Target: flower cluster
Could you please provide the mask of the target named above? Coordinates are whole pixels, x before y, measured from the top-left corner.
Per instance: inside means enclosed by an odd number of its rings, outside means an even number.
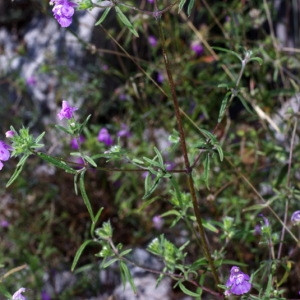
[[[228,296],[232,294],[237,295],[241,295],[246,293],[249,292],[252,286],[250,282],[249,283],[250,277],[246,274],[241,271],[240,271],[239,267],[235,266],[233,266],[230,272],[230,276],[226,283],[227,290],[224,294]]]
[[[76,5],[76,4],[68,0],[54,0],[50,2],[52,4],[53,2],[54,6],[52,10],[55,18],[61,26],[62,27],[69,27],[72,22],[72,18],[74,14],[75,11],[74,8]]]

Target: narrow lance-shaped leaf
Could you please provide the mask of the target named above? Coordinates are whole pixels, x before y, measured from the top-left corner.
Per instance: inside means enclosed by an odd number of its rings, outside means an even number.
[[[181,0],[179,4],[179,10],[178,12],[179,14],[182,9],[187,0]]]
[[[94,219],[94,216],[91,204],[88,197],[85,189],[84,178],[85,172],[83,172],[80,174],[79,185],[80,191],[84,202],[86,206],[89,213],[90,217],[93,223]]]
[[[74,271],[75,268],[82,253],[84,249],[85,249],[87,245],[93,242],[93,240],[86,240],[79,248],[76,253],[71,267],[71,271]]]
[[[197,297],[198,299],[199,295],[200,294],[197,294],[191,291],[184,286],[182,282],[179,282],[179,286],[181,290],[183,293],[192,297]]]
[[[188,16],[190,16],[192,9],[194,6],[195,0],[190,0],[187,11]]]
[[[230,91],[226,93],[222,101],[221,105],[218,119],[218,123],[220,123],[221,122],[226,111],[228,105],[229,99],[232,93],[230,92],[232,91]]]
[[[209,180],[210,164],[210,156],[208,152],[206,155],[203,163],[204,167],[204,174],[203,172],[204,181],[206,185],[207,189],[211,189],[209,187]]]
[[[128,19],[117,5],[115,8],[117,15],[123,24],[137,37],[139,37],[138,33],[137,32],[133,27],[133,26]]]
[[[104,208],[102,207],[101,207],[96,214],[93,221],[92,222],[91,228],[90,233],[91,231],[91,236],[94,237],[94,235],[95,227],[99,219]]]
[[[29,154],[25,154],[21,159],[18,164],[16,168],[16,169],[13,174],[9,180],[6,185],[6,187],[9,187],[17,178],[23,169],[24,166],[26,161],[29,156]]]
[[[123,285],[125,286],[125,283],[128,281],[132,289],[135,294],[137,293],[137,289],[133,281],[133,279],[129,270],[126,264],[122,261],[120,261],[120,271]]]
[[[55,166],[64,170],[69,173],[75,174],[76,172],[76,170],[75,170],[69,166],[64,162],[54,157],[53,157],[41,152],[37,152],[37,155],[44,160],[49,163]]]
[[[106,18],[111,8],[112,7],[107,7],[109,8],[106,8],[101,17],[95,24],[96,25],[98,25],[102,23]]]

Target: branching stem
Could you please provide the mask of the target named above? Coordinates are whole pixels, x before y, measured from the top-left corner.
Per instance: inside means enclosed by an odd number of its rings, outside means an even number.
[[[210,267],[216,284],[218,285],[220,282],[216,269],[214,262],[211,256],[202,221],[201,215],[196,194],[196,192],[192,175],[192,169],[189,161],[185,135],[182,122],[181,113],[176,93],[176,90],[171,71],[168,56],[164,46],[165,40],[160,18],[158,20],[159,35],[162,42],[162,52],[165,66],[168,78],[171,96],[173,103],[180,138],[180,142],[186,170],[188,183],[189,188],[193,205],[193,208],[197,223],[198,227],[198,231],[204,255],[207,260]]]

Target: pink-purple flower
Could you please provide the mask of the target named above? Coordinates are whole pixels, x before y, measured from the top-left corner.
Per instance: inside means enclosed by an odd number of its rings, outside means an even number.
[[[103,143],[107,146],[111,146],[113,143],[113,141],[107,129],[105,128],[103,128],[99,131],[98,136],[98,141]]]
[[[7,161],[10,157],[9,149],[10,151],[11,149],[11,147],[4,142],[2,141],[0,141],[0,170],[2,170],[3,166],[4,166],[3,161]]]
[[[155,215],[152,219],[152,223],[154,228],[158,230],[159,230],[163,227],[164,223],[164,222],[163,218],[159,215]]]
[[[67,101],[63,100],[62,104],[62,108],[60,112],[57,114],[59,119],[61,120],[65,118],[66,119],[71,119],[73,116],[73,112],[77,110],[79,108],[72,107],[69,105]]]
[[[291,222],[294,224],[292,225],[296,225],[300,224],[300,210],[298,210],[294,212],[291,217]]]
[[[226,290],[225,294],[228,295],[232,294],[237,295],[241,295],[246,293],[249,292],[252,286],[250,282],[249,283],[250,277],[246,274],[241,271],[239,267],[235,266],[233,266],[230,272],[230,276],[226,283],[227,290]]]
[[[12,297],[12,300],[26,300],[26,297],[21,294],[23,293],[27,290],[26,289],[22,287],[23,288],[21,288],[14,293]]]
[[[62,27],[69,27],[72,22],[72,15],[73,17],[75,11],[74,6],[75,8],[76,4],[68,0],[54,0],[54,6],[52,10],[55,18],[61,26]]]
[[[200,42],[198,41],[193,41],[190,46],[191,50],[197,55],[195,56],[199,56],[203,54],[204,50],[204,49]]]
[[[75,150],[79,149],[78,140],[80,144],[84,142],[85,140],[84,136],[80,135],[79,138],[72,138],[70,142],[70,145],[72,149],[77,149]]]
[[[11,138],[15,136],[15,132],[12,130],[10,130],[5,133],[5,134],[7,138]]]
[[[148,38],[148,44],[149,42],[150,46],[155,47],[157,46],[158,42],[157,38],[154,36],[150,35]]]
[[[121,128],[118,132],[117,135],[120,137],[130,137],[131,135],[131,133],[128,126],[125,124],[121,124]]]

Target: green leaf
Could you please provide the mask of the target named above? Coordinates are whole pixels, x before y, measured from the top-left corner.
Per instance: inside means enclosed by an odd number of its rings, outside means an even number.
[[[202,223],[205,228],[215,233],[219,233],[219,230],[209,222],[203,219],[202,218]]]
[[[253,61],[257,61],[261,66],[263,63],[263,59],[259,57],[252,57],[254,58],[250,58],[248,62]]]
[[[115,6],[115,9],[118,17],[125,26],[137,37],[139,37],[139,36],[137,32],[133,27],[133,26],[128,19],[121,10],[118,6]]]
[[[158,158],[159,164],[160,162],[160,167],[163,168],[164,168],[164,164],[162,156],[158,149],[155,147],[154,146],[154,151],[155,151]]]
[[[8,291],[6,287],[2,284],[0,284],[0,294],[4,296],[6,298],[11,299],[12,297],[12,296]]]
[[[206,155],[203,163],[204,167],[204,174],[203,172],[204,181],[206,185],[207,189],[211,189],[209,187],[209,180],[210,164],[210,156],[208,152]]]
[[[232,93],[231,91],[230,91],[226,93],[222,101],[221,105],[218,119],[218,123],[220,123],[221,122],[226,111],[228,105],[229,99]]]
[[[42,139],[45,134],[45,132],[41,133],[36,139],[35,142],[37,143]]]
[[[96,214],[92,222],[91,228],[90,232],[92,237],[94,236],[95,227],[99,219],[104,208],[102,207],[101,207]]]
[[[190,0],[187,11],[188,16],[190,16],[192,9],[194,6],[195,0]]]
[[[126,282],[130,282],[129,283],[132,289],[135,294],[137,293],[137,289],[133,281],[133,279],[129,270],[126,264],[122,261],[120,261],[120,269],[121,277],[124,287]]]
[[[256,210],[260,210],[265,208],[269,206],[269,202],[261,204],[256,204],[244,209],[243,208],[243,212],[247,211]]]
[[[95,24],[95,26],[96,26],[102,23],[106,18],[111,8],[112,7],[109,7],[105,9],[101,17]]]
[[[89,213],[90,217],[93,223],[94,219],[95,220],[91,204],[87,195],[85,188],[84,179],[85,171],[80,174],[79,185],[79,186],[83,200],[86,206]]]
[[[145,193],[142,199],[146,199],[154,192],[158,185],[161,178],[162,177],[157,176],[154,180],[152,185],[149,188],[149,181],[147,184],[147,190],[145,190]],[[151,180],[149,179],[151,175],[152,174],[148,174],[147,178],[146,176],[145,184],[146,182],[146,180]],[[145,185],[146,188],[146,184]]]
[[[76,170],[75,170],[69,166],[64,162],[54,157],[53,157],[41,152],[37,152],[37,154],[40,158],[53,165],[64,170],[69,173],[76,174]]]
[[[192,297],[197,297],[198,299],[199,295],[200,294],[197,294],[191,291],[184,286],[182,282],[179,282],[179,286],[181,290],[181,291],[187,295],[191,296]]]
[[[23,157],[22,157],[17,165],[16,169],[13,174],[9,180],[6,185],[6,187],[9,187],[17,178],[23,169],[24,166],[26,161],[29,156],[29,154],[24,154]]]
[[[60,125],[57,125],[56,123],[55,128],[56,128],[68,134],[72,134],[72,132],[71,132],[64,127]]]
[[[183,7],[186,2],[186,0],[181,0],[179,4],[179,8],[178,13],[180,13]]]
[[[224,157],[224,154],[222,148],[219,144],[216,144],[214,145],[219,155],[220,161],[223,161]]]
[[[161,164],[155,161],[155,157],[154,159],[150,159],[146,157],[144,157],[142,158],[152,166],[154,166],[158,168],[161,168]]]
[[[104,269],[111,265],[112,264],[119,260],[119,258],[113,258],[109,260],[108,261],[104,260],[103,261],[101,264],[101,268],[105,268]]]
[[[212,141],[217,141],[216,136],[210,132],[202,128],[199,128],[199,130],[204,137]]]
[[[95,167],[97,167],[97,165],[95,161],[90,157],[86,155],[83,156],[86,161],[90,163],[89,164]]]
[[[242,57],[240,55],[233,51],[225,48],[219,47],[212,47],[213,49],[221,51],[227,53],[231,54],[237,57],[240,61],[241,62],[243,61]]]
[[[93,240],[86,240],[79,248],[76,253],[71,267],[71,271],[74,271],[75,268],[81,255],[83,251],[87,245],[94,242]]]

